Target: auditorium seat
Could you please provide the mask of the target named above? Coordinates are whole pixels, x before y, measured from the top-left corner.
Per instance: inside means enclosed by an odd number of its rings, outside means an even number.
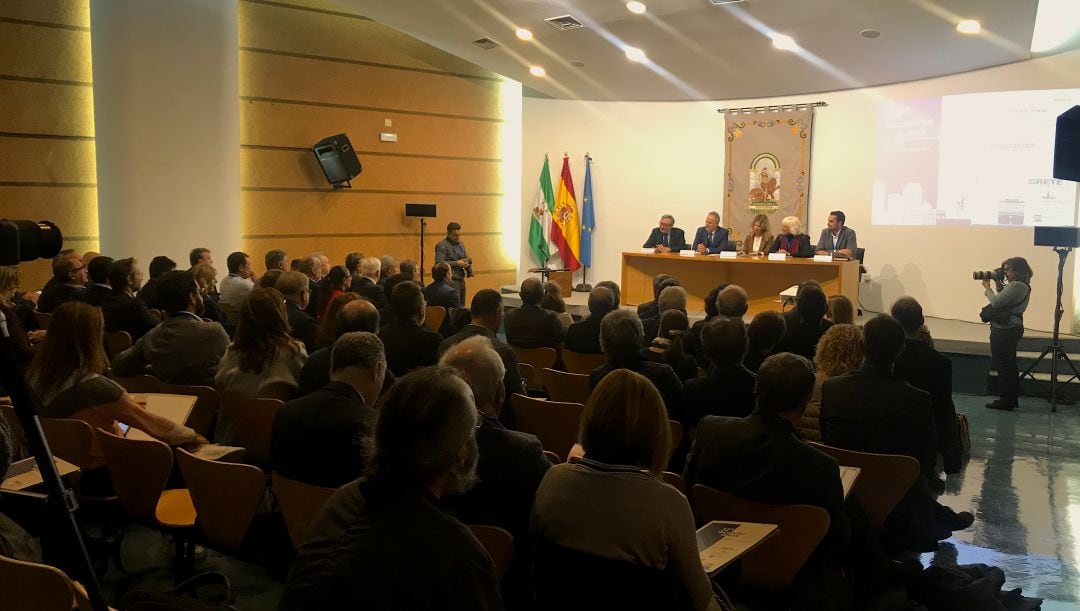
[[[43,564],[22,561],[0,556],[0,584],[17,584],[17,587],[5,587],[0,593],[0,608],[16,610],[55,611],[90,611],[90,606],[84,590],[78,586],[62,571],[54,567]]]
[[[131,335],[125,331],[113,331],[104,333],[104,341],[106,354],[111,359],[115,358],[119,354],[133,345]]]
[[[184,425],[191,428],[197,433],[209,439],[212,439],[212,429],[215,423],[220,405],[220,397],[216,389],[208,386],[193,386],[168,384],[162,383],[159,390],[160,393],[190,396],[196,397],[196,401]]]
[[[533,367],[534,370],[531,378],[527,379],[527,390],[540,390],[543,386],[542,375],[541,373],[543,369],[553,367],[557,358],[557,352],[552,348],[523,348],[515,346],[511,346],[520,364],[527,364]]]
[[[579,403],[584,404],[591,393],[588,375],[563,372],[550,368],[544,368],[543,373],[544,387],[549,398],[554,401]]]
[[[246,449],[250,460],[258,465],[269,465],[269,457],[273,420],[278,410],[285,404],[281,400],[275,399],[250,397],[232,392],[221,392],[221,412],[228,423],[229,431],[224,432],[218,429],[216,442],[229,444],[235,439],[236,443]],[[233,438],[233,439],[221,439],[223,433]]]
[[[440,329],[443,322],[447,315],[447,309],[442,306],[438,306],[426,305],[425,326],[434,331],[438,332]]]
[[[858,467],[861,471],[851,491],[860,502],[872,527],[876,530],[880,530],[893,509],[908,492],[920,475],[920,466],[917,460],[909,456],[868,453],[842,449],[815,442],[807,442],[812,446],[831,456],[842,466]]]
[[[534,435],[539,439],[544,449],[549,450],[558,455],[561,461],[565,461],[570,450],[577,440],[583,404],[555,402],[514,394],[511,398],[511,407],[514,414],[517,430]]]
[[[271,489],[281,508],[282,515],[293,547],[298,548],[305,540],[309,530],[323,504],[335,492],[336,488],[327,488],[313,485],[291,479],[274,472],[271,477]]]
[[[562,354],[562,359],[567,371],[571,373],[580,374],[588,374],[594,369],[606,363],[606,356],[602,354],[585,354],[563,349]]]
[[[249,527],[263,502],[266,485],[266,475],[258,468],[250,465],[215,461],[200,458],[181,448],[176,448],[176,457],[188,488],[197,516],[197,525],[212,547],[228,550],[239,550]]]
[[[491,557],[499,577],[502,578],[505,574],[513,559],[514,553],[514,538],[508,531],[498,527],[487,525],[469,525],[469,528]]]

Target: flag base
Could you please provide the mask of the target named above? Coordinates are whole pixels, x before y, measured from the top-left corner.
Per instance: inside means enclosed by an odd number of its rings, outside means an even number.
[[[575,286],[573,290],[575,292],[590,292],[593,288],[591,284],[586,283],[582,282]]]

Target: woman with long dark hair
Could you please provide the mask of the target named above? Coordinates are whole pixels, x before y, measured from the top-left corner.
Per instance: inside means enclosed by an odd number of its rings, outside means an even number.
[[[289,335],[289,327],[282,294],[274,288],[254,288],[241,305],[236,333],[220,363],[215,378],[216,386],[226,391],[236,392],[250,396],[286,400],[298,389],[300,372],[308,356],[303,344]]]
[[[1029,283],[1034,273],[1026,260],[1020,256],[1004,260],[1001,267],[1004,277],[1004,283],[998,283],[998,292],[994,291],[989,279],[982,280],[984,291],[992,310],[990,319],[990,336],[991,360],[999,381],[999,398],[987,404],[987,408],[1010,411],[1017,407],[1019,381],[1017,361],[1017,346],[1024,333],[1023,313],[1028,305],[1031,291]]]
[[[661,315],[657,337],[653,339],[650,345],[642,350],[643,357],[650,361],[669,365],[683,382],[697,377],[698,364],[694,356],[687,353],[685,349],[685,337],[688,332],[689,324],[686,314],[678,310],[668,310]]]

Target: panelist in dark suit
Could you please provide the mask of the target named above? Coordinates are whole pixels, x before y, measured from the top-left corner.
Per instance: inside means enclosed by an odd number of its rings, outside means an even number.
[[[728,233],[727,229],[719,227],[720,217],[718,212],[712,211],[707,214],[705,222],[705,226],[698,228],[692,245],[692,250],[694,250],[699,254],[716,254],[724,250],[732,250],[728,243]]]
[[[817,255],[836,254],[853,258],[857,247],[857,240],[855,231],[845,226],[846,217],[843,212],[838,210],[830,212],[827,224],[827,228],[822,230],[816,247]]]
[[[781,234],[777,236],[769,250],[769,253],[784,252],[793,257],[807,258],[812,257],[814,253],[808,236],[802,233],[802,224],[797,217],[790,216],[784,218],[781,222]]]
[[[675,220],[673,216],[669,214],[665,214],[660,219],[658,227],[653,229],[649,237],[641,248],[654,248],[656,252],[661,253],[677,252],[687,248],[684,231],[674,227]]]

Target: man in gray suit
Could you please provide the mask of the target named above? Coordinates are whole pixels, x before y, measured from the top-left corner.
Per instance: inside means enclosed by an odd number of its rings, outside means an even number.
[[[447,226],[446,238],[441,241],[436,245],[435,252],[436,263],[446,263],[450,265],[452,273],[451,283],[457,288],[460,296],[460,303],[466,303],[466,295],[465,278],[473,276],[472,259],[467,256],[465,248],[460,239],[460,224],[456,222],[450,222]]]
[[[832,254],[845,256],[849,258],[854,258],[857,245],[856,232],[845,226],[846,218],[844,212],[838,210],[830,212],[826,229],[822,229],[816,249],[816,255],[828,255]]]
[[[112,362],[113,371],[117,376],[128,377],[149,373],[169,384],[214,386],[214,378],[219,363],[229,344],[229,336],[218,322],[207,322],[199,317],[203,309],[203,302],[191,271],[171,271],[162,276],[157,286],[157,301],[168,313],[164,321],[146,333],[130,348],[117,355]]]

